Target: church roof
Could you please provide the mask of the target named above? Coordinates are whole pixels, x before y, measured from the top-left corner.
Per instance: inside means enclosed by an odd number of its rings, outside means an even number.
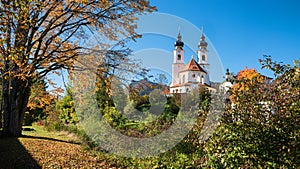
[[[192,58],[187,64],[182,71],[179,72],[188,71],[199,71],[207,73],[206,72],[197,62],[196,62],[194,58]]]

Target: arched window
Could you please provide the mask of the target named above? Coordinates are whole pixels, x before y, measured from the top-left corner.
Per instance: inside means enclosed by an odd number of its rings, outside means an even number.
[[[181,55],[179,53],[177,56],[177,60],[181,60]]]
[[[191,76],[194,78],[197,76],[194,74]]]
[[[206,59],[205,55],[202,55],[202,60],[205,61]]]
[[[204,77],[205,76],[201,75],[201,83],[204,84]]]
[[[182,82],[183,83],[185,83],[185,75],[183,75]]]

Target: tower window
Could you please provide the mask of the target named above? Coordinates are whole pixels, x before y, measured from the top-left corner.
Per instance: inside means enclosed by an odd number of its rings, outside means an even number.
[[[177,60],[181,60],[181,55],[179,53],[177,56]]]
[[[202,60],[205,61],[206,59],[205,60],[205,55],[202,55]]]
[[[192,77],[195,78],[195,74],[193,74]]]

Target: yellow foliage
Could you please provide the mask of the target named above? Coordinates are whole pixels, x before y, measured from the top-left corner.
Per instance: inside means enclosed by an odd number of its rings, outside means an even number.
[[[27,107],[29,110],[33,110],[37,108],[42,108],[46,112],[50,111],[52,107],[51,107],[55,100],[56,100],[55,96],[51,94],[47,91],[45,89],[45,84],[43,83],[39,83],[34,85],[31,87],[31,94],[28,101]]]
[[[238,84],[237,82],[234,86],[233,84],[233,90],[237,90],[239,91],[246,90],[246,91],[250,89],[251,86],[255,83],[259,83],[263,82],[263,78],[255,69],[251,69],[245,68],[245,69],[238,72],[237,76]]]
[[[230,96],[230,100],[233,102],[235,102],[238,95],[242,92],[247,92],[257,84],[259,84],[263,82],[263,76],[258,73],[255,69],[249,69],[246,67],[245,69],[238,72],[237,77],[237,83],[232,86],[232,95]]]
[[[51,0],[45,1],[32,0],[28,1],[16,1],[0,2],[0,17],[1,21],[0,30],[0,71],[5,73],[14,70],[10,73],[10,77],[21,77],[25,79],[32,79],[36,73],[39,73],[39,77],[44,77],[51,71],[63,68],[73,69],[74,65],[74,61],[82,51],[82,40],[90,36],[90,31],[97,32],[110,40],[118,40],[119,36],[126,37],[137,37],[135,32],[137,19],[135,15],[154,11],[156,8],[150,5],[148,1],[144,0],[132,1],[128,0],[120,1],[115,1],[103,0],[99,1],[83,0],[67,0],[61,1]]]

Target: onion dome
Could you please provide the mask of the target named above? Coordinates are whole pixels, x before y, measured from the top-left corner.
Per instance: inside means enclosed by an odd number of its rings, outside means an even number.
[[[181,49],[184,45],[184,44],[181,39],[182,39],[182,37],[180,33],[180,31],[177,37],[177,40],[174,45],[176,47],[181,47]]]
[[[230,75],[229,68],[227,68],[226,71],[226,75]]]
[[[209,45],[208,44],[205,40],[205,37],[203,33],[200,39],[200,41],[198,45],[199,48],[205,48]]]

